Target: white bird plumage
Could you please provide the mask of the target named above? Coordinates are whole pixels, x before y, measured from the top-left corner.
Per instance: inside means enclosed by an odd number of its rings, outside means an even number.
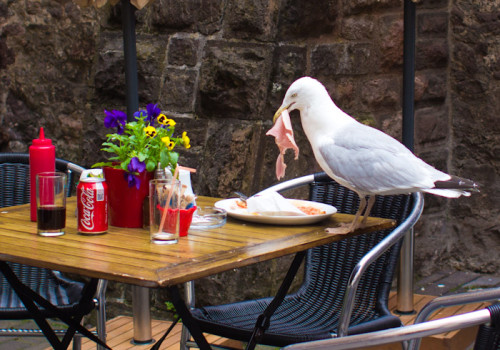
[[[337,107],[330,97],[325,87],[318,81],[309,77],[304,77],[295,81],[286,92],[282,105],[275,114],[274,121],[285,110],[299,110],[303,129],[311,145],[315,157],[321,168],[332,178],[344,186],[356,192],[361,197],[361,204],[351,229],[355,229],[359,224],[358,220],[366,204],[365,196],[371,196],[364,215],[366,220],[376,195],[407,194],[413,192],[420,191],[451,198],[471,194],[466,190],[477,190],[477,185],[469,180],[453,177],[432,167],[417,157],[400,142],[379,130],[360,123]],[[449,182],[459,180],[461,187],[454,188],[450,185],[438,189],[435,185]]]

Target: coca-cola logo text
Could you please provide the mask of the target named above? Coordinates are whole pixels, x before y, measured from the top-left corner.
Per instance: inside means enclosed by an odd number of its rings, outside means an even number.
[[[80,202],[82,205],[82,217],[80,218],[80,222],[83,227],[88,230],[92,230],[94,227],[94,190],[91,188],[83,188],[80,198]]]

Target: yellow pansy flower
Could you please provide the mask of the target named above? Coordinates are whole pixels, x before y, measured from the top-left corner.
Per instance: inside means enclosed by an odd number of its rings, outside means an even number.
[[[182,134],[182,140],[183,144],[185,147],[185,148],[189,149],[191,147],[190,143],[190,139],[187,135],[187,132],[184,131]]]
[[[144,128],[144,133],[145,131],[146,135],[152,138],[156,136],[157,133],[155,128],[152,126],[148,126]]]
[[[166,118],[168,117],[164,114],[159,114],[157,118],[158,123],[159,123],[166,126],[173,127],[177,124],[176,123],[173,119]]]
[[[167,146],[168,150],[172,150],[174,148],[175,144],[173,141],[172,142],[168,136],[166,136],[161,139],[163,143]]]

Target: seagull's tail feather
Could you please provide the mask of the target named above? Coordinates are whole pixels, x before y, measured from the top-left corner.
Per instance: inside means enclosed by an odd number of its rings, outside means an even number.
[[[451,175],[449,180],[443,181],[435,181],[435,187],[431,189],[424,189],[425,192],[433,194],[450,198],[457,198],[462,195],[466,196],[470,196],[470,191],[475,192],[479,192],[479,185],[473,181],[455,176]]]
[[[435,189],[454,189],[470,191],[479,192],[479,185],[473,181],[468,179],[463,178],[451,175],[450,174],[451,178],[446,181],[435,181]]]
[[[423,189],[424,192],[444,197],[451,198],[457,198],[463,195],[463,196],[467,196],[467,197],[471,195],[469,192],[461,190],[451,189]]]

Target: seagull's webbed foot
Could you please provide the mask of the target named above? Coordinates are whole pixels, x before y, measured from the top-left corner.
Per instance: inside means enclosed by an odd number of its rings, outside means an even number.
[[[355,216],[354,220],[350,223],[342,223],[338,226],[324,229],[326,233],[335,234],[345,234],[356,231],[356,229],[364,227],[366,224],[367,219],[372,208],[375,202],[375,196],[370,196],[367,203],[365,197],[361,196],[360,206]],[[364,210],[363,218],[361,220],[361,215]]]
[[[352,226],[353,226],[352,223],[340,223],[339,226],[327,228],[325,230],[326,233],[331,234],[347,234],[353,231]]]

